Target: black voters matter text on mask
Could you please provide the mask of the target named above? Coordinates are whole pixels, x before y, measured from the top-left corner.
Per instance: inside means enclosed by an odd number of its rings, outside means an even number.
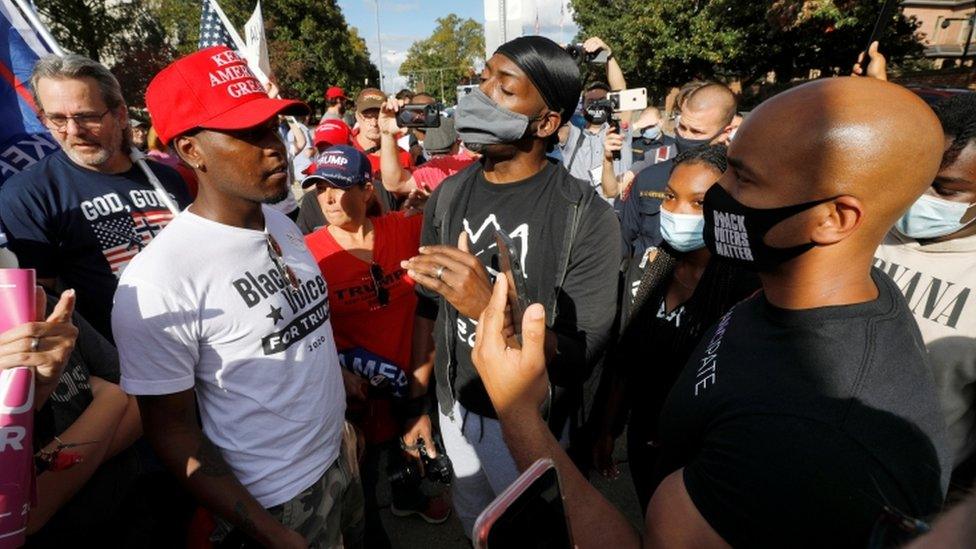
[[[745,226],[745,216],[742,215],[713,211],[715,245],[716,251],[721,256],[730,258],[750,261],[754,260],[749,244],[748,232]]]
[[[321,275],[316,275],[314,279],[300,280],[298,289],[294,289],[280,274],[276,268],[269,268],[267,272],[252,273],[248,270],[240,277],[233,280],[232,285],[249,309],[270,301],[271,312],[268,316],[275,325],[275,331],[262,338],[262,346],[266,355],[282,352],[314,331],[330,318],[330,312],[326,282]],[[277,306],[283,297],[292,314],[283,315]],[[292,319],[283,327],[278,329],[278,324],[290,318]]]

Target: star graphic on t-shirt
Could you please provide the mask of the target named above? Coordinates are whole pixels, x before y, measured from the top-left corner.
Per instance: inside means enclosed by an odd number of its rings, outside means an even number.
[[[276,326],[279,321],[283,320],[282,309],[283,308],[277,307],[276,308],[273,304],[269,306],[271,311],[266,317],[274,321]]]

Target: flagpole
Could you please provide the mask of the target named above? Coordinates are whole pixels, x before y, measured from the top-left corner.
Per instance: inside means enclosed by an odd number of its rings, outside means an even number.
[[[224,26],[227,32],[235,44],[236,49],[242,53],[246,51],[246,44],[221,8],[216,0],[208,0]],[[259,67],[257,63],[252,63],[245,58],[250,69],[262,84],[267,84],[270,80],[269,76],[265,74],[263,70]]]
[[[131,160],[140,167],[147,177],[151,185],[162,202],[174,215],[178,215],[181,211],[164,188],[158,178],[149,167],[142,153],[133,145],[129,154]],[[36,32],[46,41],[54,54],[60,57],[64,57],[66,53],[54,38],[32,8],[23,0],[13,0]]]
[[[40,20],[32,8],[27,4],[25,0],[13,0],[16,4],[28,21],[45,42],[54,54],[63,57],[65,53],[46,27]]]

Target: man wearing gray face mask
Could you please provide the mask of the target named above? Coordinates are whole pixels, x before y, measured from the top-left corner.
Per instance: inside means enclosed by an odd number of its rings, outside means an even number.
[[[497,417],[471,360],[477,318],[488,303],[499,260],[494,233],[499,230],[511,235],[524,271],[528,299],[544,304],[552,314],[546,337],[547,362],[552,388],[549,424],[554,433],[563,434],[578,405],[581,386],[609,336],[615,308],[615,279],[619,258],[619,225],[609,205],[597,197],[589,183],[572,177],[562,165],[545,157],[557,141],[557,131],[571,116],[581,89],[578,67],[568,53],[549,39],[530,35],[505,43],[486,63],[481,87],[461,99],[456,115],[456,129],[467,147],[483,155],[481,160],[442,183],[426,205],[421,254],[402,264],[418,285],[422,297],[415,326],[414,342],[437,342],[433,362],[427,360],[431,353],[417,348],[413,385],[426,388],[432,369],[437,377],[437,395],[444,445],[457,477],[452,487],[454,507],[470,537],[477,514],[519,475],[502,439]],[[430,450],[430,418],[419,403],[403,440],[404,448],[413,448],[421,437]]]

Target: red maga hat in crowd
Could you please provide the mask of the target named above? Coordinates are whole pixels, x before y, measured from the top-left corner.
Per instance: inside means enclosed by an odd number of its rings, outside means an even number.
[[[338,145],[349,145],[351,137],[351,130],[342,120],[336,119],[325,119],[315,129],[314,134],[313,145],[317,147],[324,144],[329,146]]]
[[[157,134],[164,144],[169,144],[173,138],[194,128],[221,130],[237,130],[256,126],[279,114],[305,115],[309,108],[300,101],[269,98],[264,87],[249,70],[245,60],[227,46],[217,46],[201,50],[175,61],[158,73],[149,84],[146,93],[146,104]]]
[[[343,99],[348,99],[343,88],[336,86],[331,86],[326,92],[325,96],[327,100],[331,100],[340,98]]]

